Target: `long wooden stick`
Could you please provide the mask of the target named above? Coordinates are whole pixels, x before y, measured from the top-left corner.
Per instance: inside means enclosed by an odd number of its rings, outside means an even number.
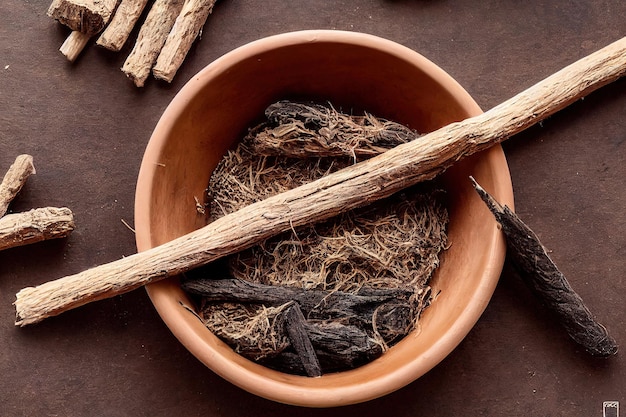
[[[254,204],[217,220],[200,229],[155,248],[73,275],[19,291],[15,303],[17,325],[26,325],[93,301],[123,293],[149,283],[175,275],[252,246],[261,241],[295,226],[321,221],[337,214],[389,196],[399,190],[438,175],[460,159],[490,147],[531,126],[593,91],[617,79],[626,73],[626,37],[567,67],[481,115],[448,125],[424,136],[419,140],[400,145],[378,156],[292,190]]]
[[[28,177],[36,172],[33,163],[33,158],[31,155],[23,154],[24,155],[19,155],[6,173],[0,185],[0,217],[4,216],[7,210],[9,205],[23,187]]]

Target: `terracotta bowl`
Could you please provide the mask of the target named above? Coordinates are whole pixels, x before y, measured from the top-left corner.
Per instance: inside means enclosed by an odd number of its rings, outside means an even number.
[[[261,120],[266,106],[280,99],[304,99],[329,102],[344,109],[362,110],[403,123],[421,132],[429,132],[449,123],[479,114],[481,110],[465,90],[441,69],[417,53],[393,42],[369,35],[336,31],[304,31],[273,36],[242,46],[211,63],[185,85],[164,112],[147,146],[137,184],[135,216],[137,247],[141,252],[203,226],[204,218],[196,210],[194,197],[202,198],[213,169],[227,149],[233,147],[249,127]],[[373,399],[403,387],[430,370],[455,348],[473,327],[489,301],[500,275],[505,256],[504,241],[493,218],[473,190],[467,176],[471,175],[500,201],[512,207],[513,195],[507,164],[501,148],[497,146],[485,152],[460,162],[443,175],[442,180],[448,191],[450,217],[449,234],[450,248],[445,252],[432,284],[439,297],[423,314],[419,331],[413,332],[375,361],[354,370],[311,378],[291,375],[268,369],[240,356],[208,330],[185,306],[193,306],[193,301],[179,288],[179,280],[171,279],[147,285],[148,294],[165,323],[190,352],[217,374],[247,391],[275,401],[296,405],[318,407],[339,406]]]

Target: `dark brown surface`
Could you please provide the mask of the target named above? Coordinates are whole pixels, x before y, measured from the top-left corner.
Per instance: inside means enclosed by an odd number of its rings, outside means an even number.
[[[391,415],[396,416],[520,415],[601,416],[603,401],[616,400],[625,405],[626,365],[623,352],[609,359],[593,359],[576,346],[536,302],[509,265],[505,266],[498,288],[480,321],[456,350],[430,373],[398,392],[364,404],[335,409],[298,409],[257,398],[231,385],[203,366],[182,347],[160,320],[143,290],[101,301],[23,329],[13,327],[15,293],[22,288],[73,273],[135,252],[133,235],[121,221],[132,223],[135,181],[145,145],[167,103],[190,77],[211,61],[238,46],[264,36],[298,29],[327,28],[367,32],[391,39],[422,53],[456,78],[486,110],[577,59],[626,35],[626,3],[619,1],[407,1],[218,1],[199,42],[195,45],[171,86],[151,79],[143,89],[137,89],[119,70],[130,48],[114,53],[91,46],[71,65],[57,50],[69,32],[44,15],[50,2],[39,0],[3,0],[0,4],[0,169],[3,173],[20,153],[32,153],[37,170],[9,210],[16,212],[42,206],[69,206],[75,214],[77,228],[70,238],[0,252],[0,415],[125,415],[280,416],[295,413],[305,416]],[[626,341],[626,317],[623,300],[626,293],[626,193],[622,184],[626,174],[626,79],[606,87],[504,144],[511,171],[518,213],[551,251],[550,255],[592,311],[622,346]]]

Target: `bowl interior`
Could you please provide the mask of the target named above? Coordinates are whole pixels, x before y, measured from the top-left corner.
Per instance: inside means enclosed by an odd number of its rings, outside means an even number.
[[[464,89],[440,69],[417,53],[392,42],[368,35],[333,31],[304,31],[270,37],[238,48],[212,63],[188,82],[165,111],[148,144],[138,179],[135,218],[138,250],[145,250],[173,239],[204,225],[204,217],[196,211],[195,198],[202,199],[212,171],[225,151],[241,139],[246,130],[262,119],[264,109],[274,101],[290,98],[331,102],[336,108],[357,113],[365,110],[376,115],[403,123],[421,132],[429,132],[449,123],[479,114],[481,110]],[[501,202],[512,207],[513,200],[510,177],[502,149],[497,147],[459,162],[441,177],[449,196],[450,223],[448,232],[450,247],[444,254],[432,284],[439,297],[423,314],[419,331],[412,333],[378,359],[355,370],[310,378],[284,374],[258,365],[238,355],[206,329],[189,309],[194,305],[173,279],[150,284],[147,290],[161,317],[176,336],[198,359],[224,378],[253,393],[280,402],[306,406],[337,406],[368,400],[396,390],[422,375],[438,363],[461,341],[478,319],[490,299],[500,274],[505,254],[504,242],[493,218],[473,190],[467,177],[471,175]]]

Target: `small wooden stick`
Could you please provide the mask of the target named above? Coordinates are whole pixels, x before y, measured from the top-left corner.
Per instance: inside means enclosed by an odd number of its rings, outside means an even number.
[[[74,228],[73,214],[70,209],[66,208],[45,207],[36,209],[26,212],[10,214],[0,218],[0,250],[3,250],[15,247],[39,242],[44,240],[67,237]]]
[[[134,47],[129,55],[123,65],[122,70],[135,84],[138,87],[143,87],[175,21],[183,8],[184,0],[156,0],[152,6],[140,30]]]
[[[117,5],[118,0],[53,0],[48,10],[47,14],[61,23],[67,26],[74,31],[79,31],[90,37],[100,32],[107,24]]]
[[[0,217],[4,216],[7,211],[9,205],[22,188],[29,176],[36,173],[33,163],[33,157],[30,155],[24,154],[18,156],[5,175],[0,185]]]
[[[78,31],[72,31],[66,39],[62,45],[59,50],[70,62],[74,62],[83,50],[91,38],[91,36]]]
[[[617,79],[626,73],[626,41],[625,37],[565,68],[503,103],[480,115],[445,126],[416,140],[396,147],[380,155],[289,191],[248,206],[238,211],[220,218],[202,228],[157,247],[71,276],[21,290],[16,296],[16,325],[24,325],[34,323],[87,303],[121,294],[151,282],[173,276],[250,247],[270,237],[297,226],[318,222],[343,212],[389,196],[404,188],[435,177],[460,159],[486,149],[535,124],[595,90]]]
[[[297,302],[293,304],[284,311],[284,319],[285,329],[290,341],[300,360],[307,376],[312,377],[318,377],[322,375],[320,364],[313,346],[306,329],[306,320]]]
[[[187,0],[183,8],[166,40],[153,69],[153,74],[156,78],[171,82],[179,68],[182,64],[192,44],[201,32],[201,31],[217,0]]]
[[[140,17],[148,1],[149,0],[122,0],[117,8],[115,13],[111,20],[97,40],[96,44],[112,51],[120,51],[127,40],[134,26]]]
[[[580,296],[571,288],[570,284],[551,259],[536,235],[509,207],[501,205],[478,184],[475,180],[471,178],[474,188],[488,207],[500,225],[507,239],[507,246],[512,259],[522,272],[522,276],[537,298],[541,300],[545,306],[557,316],[571,338],[592,355],[604,357],[617,353],[618,347],[616,342],[608,333],[605,327],[596,321]]]

